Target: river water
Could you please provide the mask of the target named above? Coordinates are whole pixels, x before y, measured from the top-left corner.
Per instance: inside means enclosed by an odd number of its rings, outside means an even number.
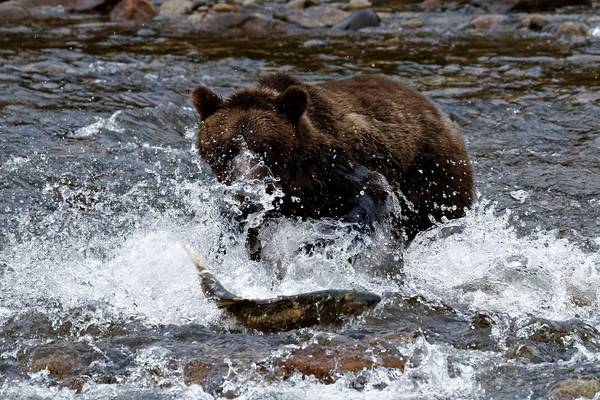
[[[50,19],[33,27],[2,28],[0,35],[0,319],[0,390],[1,398],[64,399],[209,399],[228,396],[246,399],[418,399],[545,398],[553,384],[570,378],[600,374],[600,45],[600,38],[560,39],[548,34],[455,32],[442,35],[392,36],[374,33],[354,36],[211,40],[184,33],[142,38],[89,16],[58,21]],[[237,88],[252,85],[258,71],[288,71],[308,81],[347,77],[359,72],[377,72],[406,81],[435,100],[462,128],[476,173],[478,202],[466,217],[420,235],[406,251],[385,241],[385,229],[355,241],[357,232],[332,221],[274,221],[265,232],[265,260],[251,262],[223,210],[231,206],[226,187],[221,187],[191,146],[198,123],[187,92],[201,83],[225,96]],[[315,328],[270,335],[248,332],[224,315],[201,295],[192,264],[176,242],[180,238],[193,244],[229,289],[246,297],[264,297],[330,288],[362,288],[381,294],[385,300],[372,312],[343,326]],[[406,361],[404,372],[381,367],[341,374],[332,385],[297,373],[278,379],[275,363],[294,349],[338,341],[370,347],[377,341],[401,353]],[[224,371],[224,378],[209,379],[204,386],[185,384],[186,365],[197,359]],[[46,354],[70,354],[68,372],[34,368]],[[267,209],[272,200],[258,182],[247,183]],[[325,240],[331,244],[308,253],[299,251],[303,243]]]

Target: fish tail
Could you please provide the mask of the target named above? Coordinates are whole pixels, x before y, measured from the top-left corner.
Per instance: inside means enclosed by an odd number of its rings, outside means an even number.
[[[185,242],[181,241],[179,242],[190,257],[198,272],[203,293],[204,292],[205,296],[215,301],[220,308],[226,307],[236,301],[239,297],[227,290],[218,280],[208,268],[202,258]]]

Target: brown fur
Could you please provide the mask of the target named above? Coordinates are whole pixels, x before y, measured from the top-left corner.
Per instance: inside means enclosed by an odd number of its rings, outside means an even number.
[[[396,227],[410,239],[444,217],[450,219],[464,216],[464,209],[472,205],[473,175],[463,140],[453,123],[426,97],[397,82],[373,75],[360,75],[349,79],[308,85],[282,73],[261,78],[256,88],[240,90],[224,102],[206,88],[197,88],[193,94],[193,102],[204,120],[198,134],[198,147],[201,155],[211,166],[219,179],[225,181],[232,178],[231,162],[244,146],[261,158],[279,182],[286,196],[278,210],[283,215],[310,218],[328,217],[370,224],[385,217],[383,210],[390,201],[388,187],[401,199],[402,217],[395,220]],[[300,203],[291,201],[292,195],[301,199]]]

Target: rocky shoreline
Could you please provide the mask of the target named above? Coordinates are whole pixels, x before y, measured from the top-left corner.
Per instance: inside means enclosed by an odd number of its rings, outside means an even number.
[[[287,1],[230,0],[223,2],[208,0],[90,0],[10,0],[0,2],[0,18],[5,26],[33,25],[39,20],[68,17],[74,15],[95,15],[109,22],[142,28],[141,35],[149,35],[155,32],[166,35],[180,32],[201,34],[213,37],[262,37],[301,34],[307,35],[340,34],[358,32],[392,35],[416,35],[432,33],[446,35],[450,32],[491,32],[535,33],[569,37],[600,36],[600,6],[584,0],[562,1],[553,0],[453,1],[426,0],[420,3],[408,2],[381,2],[372,4],[370,0],[352,0],[344,2],[325,0],[293,0]]]

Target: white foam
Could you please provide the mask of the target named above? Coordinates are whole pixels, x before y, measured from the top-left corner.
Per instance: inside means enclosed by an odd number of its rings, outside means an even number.
[[[427,297],[434,296],[449,304],[466,306],[474,310],[483,310],[507,313],[514,317],[529,315],[560,320],[578,317],[595,324],[599,322],[597,314],[600,280],[600,255],[587,253],[565,239],[558,239],[553,233],[540,231],[520,238],[509,222],[510,212],[499,216],[489,204],[483,203],[472,211],[463,221],[450,223],[464,225],[464,231],[444,238],[438,237],[439,229],[420,235],[407,252],[405,265],[406,283],[413,290]]]
[[[120,126],[117,122],[117,117],[123,112],[120,110],[114,113],[108,118],[95,117],[96,122],[81,128],[77,129],[70,137],[77,138],[85,138],[97,135],[103,130],[108,130],[120,133],[125,132],[124,128]]]

